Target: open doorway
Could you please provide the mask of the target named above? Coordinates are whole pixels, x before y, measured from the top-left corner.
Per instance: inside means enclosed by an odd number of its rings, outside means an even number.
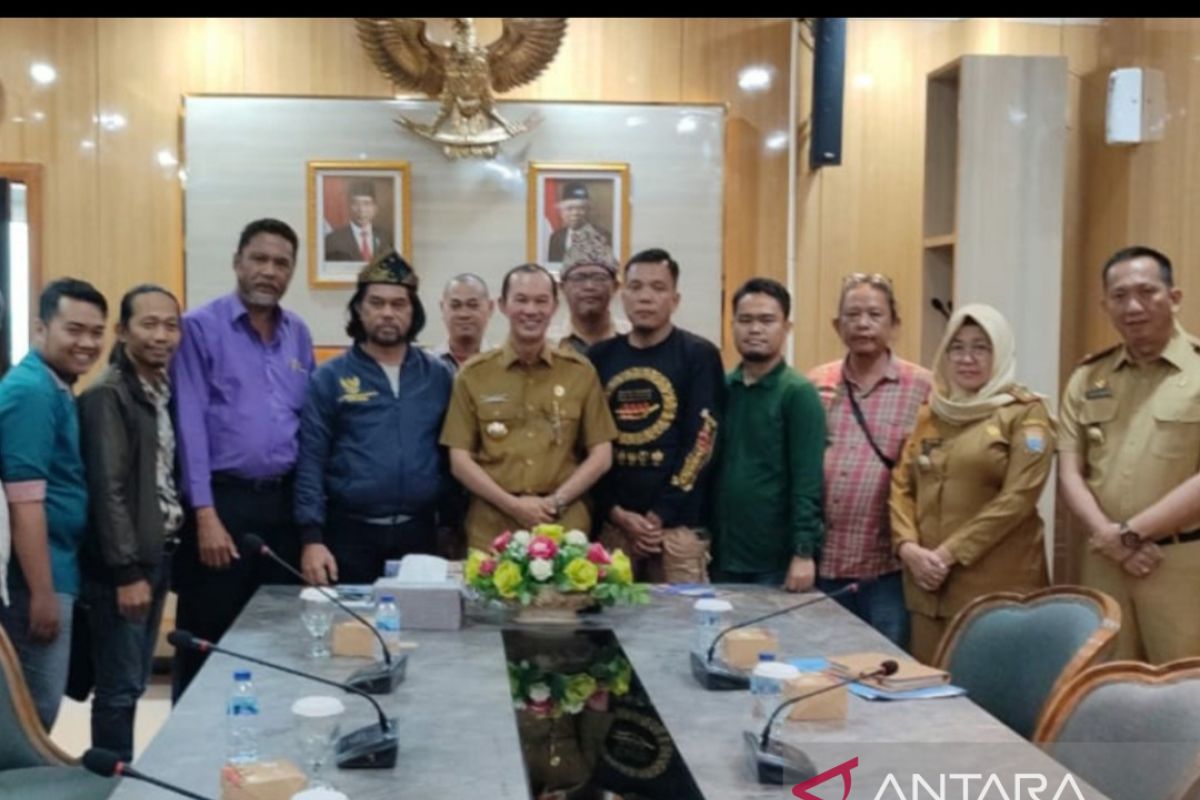
[[[6,373],[9,367],[21,359],[28,352],[33,310],[33,298],[41,283],[41,247],[42,167],[34,164],[0,163],[0,292],[3,296],[2,313],[3,326],[0,330],[0,375]]]

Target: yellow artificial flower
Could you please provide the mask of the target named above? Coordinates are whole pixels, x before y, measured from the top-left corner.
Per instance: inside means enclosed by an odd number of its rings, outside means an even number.
[[[609,567],[610,572],[614,577],[615,581],[620,584],[631,584],[633,580],[632,564],[628,556],[622,550],[618,549],[611,554],[611,563]]]
[[[565,534],[563,526],[558,524],[539,524],[532,529],[531,534],[534,536],[544,536],[555,542],[555,544],[561,544]]]
[[[503,561],[497,567],[493,575],[493,583],[499,595],[504,598],[509,599],[516,596],[522,580],[521,569],[516,563],[509,561]]]
[[[609,686],[610,693],[614,696],[620,696],[625,694],[629,691],[632,671],[631,666],[628,662],[622,659],[617,671],[610,681]]]
[[[587,591],[596,585],[598,578],[598,569],[596,565],[585,558],[574,558],[568,563],[564,571],[572,589],[576,591]]]
[[[486,554],[476,549],[471,549],[467,560],[464,566],[464,576],[468,584],[473,584],[479,575],[480,564],[487,558]]]
[[[595,691],[597,686],[596,680],[590,675],[586,673],[570,676],[566,682],[563,701],[567,706],[576,706],[581,705],[587,701]]]

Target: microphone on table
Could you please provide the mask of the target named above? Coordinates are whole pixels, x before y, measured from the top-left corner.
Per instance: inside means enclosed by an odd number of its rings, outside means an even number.
[[[371,694],[390,694],[405,678],[408,659],[407,654],[393,655],[379,632],[371,623],[340,600],[334,591],[310,583],[302,573],[273,551],[258,535],[251,533],[242,537],[244,552],[267,557],[309,586],[322,594],[339,608],[370,630],[381,645],[384,660],[356,672],[349,677],[348,684]]]
[[[771,728],[779,714],[793,705],[816,696],[859,681],[895,674],[899,668],[897,661],[887,658],[874,670],[861,672],[857,676],[840,679],[832,684],[787,700],[779,704],[773,711],[759,735],[749,730],[744,733],[745,744],[760,783],[769,784],[799,783],[817,776],[816,768],[804,752],[795,747],[771,738]]]
[[[101,748],[91,748],[82,755],[81,762],[83,767],[92,773],[105,777],[125,777],[145,782],[166,790],[194,800],[210,800],[204,796],[197,794],[140,772],[121,759],[116,753],[110,750]]]
[[[867,581],[856,581],[828,594],[824,594],[743,622],[726,627],[718,633],[703,657],[694,650],[690,653],[692,673],[698,683],[706,689],[713,691],[741,690],[749,688],[749,677],[743,672],[727,668],[713,659],[718,642],[731,631],[746,627],[831,599],[858,591]]]
[[[197,651],[202,653],[213,652],[227,655],[330,686],[358,695],[371,703],[378,715],[378,722],[342,736],[337,742],[335,750],[337,766],[341,768],[390,768],[395,766],[398,750],[398,741],[395,729],[397,722],[395,718],[389,719],[378,702],[363,690],[349,684],[344,684],[221,647],[209,641],[196,637],[188,631],[177,629],[168,634],[167,641],[177,648]]]

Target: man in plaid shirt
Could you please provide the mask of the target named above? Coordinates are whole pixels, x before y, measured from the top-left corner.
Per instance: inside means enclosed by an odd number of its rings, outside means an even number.
[[[840,603],[901,647],[907,647],[909,621],[902,590],[899,561],[891,550],[888,508],[890,473],[913,426],[919,406],[927,400],[931,384],[930,371],[896,357],[890,350],[892,334],[899,321],[892,284],[885,276],[854,273],[845,279],[834,325],[847,349],[845,358],[816,367],[807,375],[816,387],[826,411],[829,441],[824,460],[824,498],[825,540],[819,562],[817,587],[828,594],[855,581],[867,582],[856,592],[838,597]]]

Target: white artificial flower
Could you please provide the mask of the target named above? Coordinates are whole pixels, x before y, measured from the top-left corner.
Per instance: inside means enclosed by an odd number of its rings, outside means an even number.
[[[565,534],[565,543],[569,545],[585,547],[589,544],[588,536],[583,532],[577,529],[573,529]]]
[[[530,562],[529,569],[531,575],[535,580],[542,581],[548,580],[553,574],[553,562],[547,559],[535,558]]]
[[[529,531],[523,530],[518,530],[513,536],[513,541],[523,546],[527,546],[531,539],[531,535]]]
[[[532,702],[539,703],[544,702],[550,698],[551,694],[550,688],[543,683],[532,684],[529,688],[529,698]]]

